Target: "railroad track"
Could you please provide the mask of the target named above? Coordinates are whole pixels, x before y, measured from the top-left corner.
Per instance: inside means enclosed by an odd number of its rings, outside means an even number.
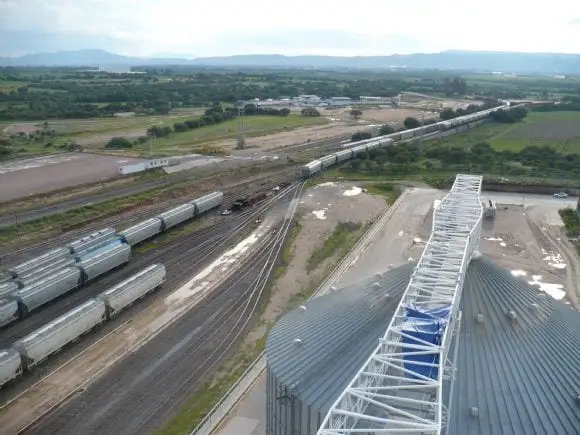
[[[75,230],[69,231],[33,245],[1,252],[2,256],[2,263],[5,267],[28,259],[42,252],[64,244],[78,237],[106,226],[114,226],[120,224],[127,226],[140,220],[144,220],[158,214],[162,211],[183,203],[184,199],[179,198],[158,204],[148,209],[109,218],[105,218]],[[241,196],[247,195],[274,187],[283,182],[294,181],[296,177],[296,168],[290,168],[287,170],[274,173],[267,173],[239,183],[233,183],[228,185],[216,186],[216,190],[224,189],[224,206],[228,207],[236,199]]]
[[[221,217],[222,221],[209,227],[184,236],[173,243],[169,243],[159,248],[143,254],[135,254],[134,258],[125,266],[108,274],[93,283],[72,292],[68,293],[48,304],[25,319],[12,324],[0,330],[0,349],[8,347],[14,342],[81,303],[96,295],[152,263],[163,263],[166,267],[168,276],[164,288],[169,289],[181,285],[189,279],[195,271],[200,269],[206,264],[218,253],[223,251],[237,240],[247,235],[257,226],[255,222],[257,217],[262,215],[268,209],[291,193],[298,187],[294,183],[276,196],[257,205],[253,208],[241,213],[226,217]],[[163,292],[156,292],[147,300],[153,302],[156,297],[160,297]]]
[[[278,230],[259,246],[255,247],[256,255],[246,260],[235,273],[199,304],[194,310],[126,359],[74,399],[27,429],[24,433],[54,434],[59,433],[102,433],[131,434],[149,433],[168,420],[216,366],[228,356],[240,337],[248,328],[250,322],[265,294],[266,288],[291,227],[292,215],[287,215],[281,224],[275,226]],[[301,186],[296,186],[292,194],[294,198],[300,194]]]

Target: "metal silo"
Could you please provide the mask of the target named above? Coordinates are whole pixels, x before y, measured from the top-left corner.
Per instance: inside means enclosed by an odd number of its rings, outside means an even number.
[[[340,392],[348,383],[374,347],[378,344],[378,339],[384,332],[408,283],[414,264],[408,264],[354,285],[314,299],[284,316],[271,331],[266,344],[267,370],[267,412],[266,435],[300,435],[315,434],[324,416]]]

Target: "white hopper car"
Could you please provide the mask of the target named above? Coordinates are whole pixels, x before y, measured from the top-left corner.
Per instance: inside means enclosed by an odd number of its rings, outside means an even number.
[[[0,351],[0,387],[14,379],[22,373],[22,367],[21,356],[16,350],[12,349],[5,349]]]
[[[46,325],[14,343],[13,348],[21,355],[24,370],[29,370],[52,354],[61,349],[68,344],[89,331],[106,320],[106,314],[105,303],[100,300],[92,299],[77,307],[54,320]]]
[[[51,263],[56,260],[70,256],[70,250],[66,248],[56,248],[38,257],[36,257],[23,263],[17,265],[8,270],[14,278],[18,277],[22,275]]]
[[[153,264],[96,297],[73,309],[13,344],[12,348],[7,350],[0,350],[0,387],[19,376],[22,372],[30,370],[46,358],[108,319],[110,319],[137,300],[159,287],[165,282],[166,276],[165,266],[161,264]],[[2,300],[0,300],[0,316],[2,312]],[[6,301],[14,304],[14,301]]]
[[[108,317],[111,318],[131,304],[157,288],[165,282],[166,276],[166,270],[164,265],[158,264],[153,264],[143,270],[102,293],[97,297],[105,302],[107,310]]]

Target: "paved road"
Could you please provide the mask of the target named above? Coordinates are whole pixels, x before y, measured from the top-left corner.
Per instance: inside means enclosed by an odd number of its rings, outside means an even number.
[[[183,181],[192,176],[191,172],[182,172],[162,177],[155,180],[151,180],[140,182],[130,185],[111,189],[104,192],[73,198],[55,204],[43,206],[14,214],[0,216],[0,228],[7,227],[18,223],[22,223],[59,213],[63,213],[67,211],[89,205],[97,204],[117,198],[135,195],[153,189],[171,185]],[[223,170],[229,170],[237,166],[245,164],[255,164],[255,161],[242,160],[227,161],[227,165],[219,168]],[[215,174],[215,168],[203,167],[196,171],[200,174]]]
[[[497,204],[514,205],[522,205],[526,206],[537,205],[543,205],[561,208],[569,207],[576,208],[577,197],[560,198],[556,198],[551,195],[514,193],[490,192],[483,191],[482,195],[482,199],[493,199]]]

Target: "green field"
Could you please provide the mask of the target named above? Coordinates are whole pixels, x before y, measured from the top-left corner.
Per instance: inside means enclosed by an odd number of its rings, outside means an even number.
[[[156,139],[154,145],[154,151],[158,153],[179,152],[196,147],[203,144],[222,139],[235,139],[237,136],[237,120],[233,119],[222,123],[191,130],[180,133],[175,132],[171,133],[169,137]],[[325,118],[319,117],[307,117],[296,115],[290,115],[286,117],[262,116],[249,116],[245,118],[246,126],[245,133],[247,137],[255,137],[305,127],[324,124],[328,122]],[[149,143],[136,145],[131,149],[137,151],[144,150],[149,150]]]
[[[494,148],[498,150],[506,150],[517,152],[528,146],[550,146],[565,154],[580,153],[580,112],[530,112],[522,122],[510,125],[494,123],[476,127],[469,131],[436,141],[432,144],[444,144],[448,146],[469,146],[478,142],[487,142]]]
[[[145,129],[155,125],[166,125],[171,126],[176,122],[181,122],[202,115],[205,109],[203,108],[190,108],[186,109],[178,109],[173,111],[168,115],[144,116],[128,116],[84,119],[54,120],[48,120],[49,129],[54,129],[58,135],[73,139],[80,138],[97,133],[109,133],[129,131],[134,130]],[[29,122],[0,122],[0,130],[7,128],[9,133],[12,130],[21,131],[31,130],[42,127],[42,121],[33,121]]]

